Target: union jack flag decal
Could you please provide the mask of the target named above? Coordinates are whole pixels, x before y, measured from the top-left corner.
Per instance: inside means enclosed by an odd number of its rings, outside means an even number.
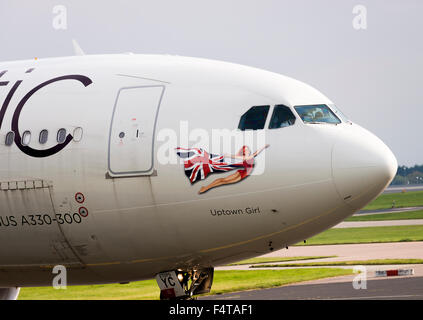
[[[224,162],[224,156],[211,154],[204,150],[200,148],[191,148],[187,149],[183,148],[176,148],[178,156],[184,159],[184,164],[185,174],[188,178],[192,184],[200,180],[204,180],[210,173],[222,172],[226,172],[232,170],[242,167],[242,163],[230,163]]]

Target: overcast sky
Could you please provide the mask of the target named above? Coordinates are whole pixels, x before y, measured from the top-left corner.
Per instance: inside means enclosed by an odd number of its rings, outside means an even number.
[[[142,53],[174,54],[215,59],[248,65],[287,75],[312,85],[329,97],[351,119],[379,136],[393,151],[401,165],[423,164],[423,18],[423,0],[342,0],[295,0],[290,1],[272,0],[171,0],[140,1],[70,0],[66,1],[0,0],[0,61],[73,55],[72,39],[76,39],[86,54],[131,52]],[[58,19],[58,5],[64,6],[67,16],[65,29],[56,28],[64,26],[63,21]],[[357,5],[362,5],[366,10],[366,19],[362,21],[363,10],[352,12]],[[353,25],[353,18],[363,29],[356,30]]]

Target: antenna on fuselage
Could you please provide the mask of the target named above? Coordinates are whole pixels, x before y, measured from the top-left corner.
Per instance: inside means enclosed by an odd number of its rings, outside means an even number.
[[[72,39],[72,42],[74,50],[74,54],[77,56],[81,56],[85,55],[84,51],[81,48],[75,39]]]

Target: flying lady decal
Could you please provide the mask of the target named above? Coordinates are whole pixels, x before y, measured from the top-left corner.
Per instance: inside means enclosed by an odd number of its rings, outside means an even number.
[[[218,178],[208,185],[201,187],[198,193],[201,194],[213,188],[224,185],[236,183],[244,179],[250,175],[254,167],[254,158],[270,145],[266,145],[252,154],[248,146],[244,146],[234,155],[227,154],[223,155],[217,155],[211,154],[200,148],[192,148],[188,149],[182,148],[176,148],[178,156],[184,159],[184,164],[185,174],[192,184],[198,181],[206,179],[209,174],[225,172],[238,169],[236,172],[224,178]],[[225,157],[236,161],[235,162],[225,161]]]

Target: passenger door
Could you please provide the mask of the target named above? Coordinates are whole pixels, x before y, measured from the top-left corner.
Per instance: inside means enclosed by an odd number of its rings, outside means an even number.
[[[161,85],[155,85],[151,86],[146,86],[123,88],[119,90],[114,109],[111,123],[109,141],[108,167],[109,175],[113,177],[124,176],[149,175],[153,173],[154,156],[153,152],[154,148],[154,136],[158,113],[165,87]]]

